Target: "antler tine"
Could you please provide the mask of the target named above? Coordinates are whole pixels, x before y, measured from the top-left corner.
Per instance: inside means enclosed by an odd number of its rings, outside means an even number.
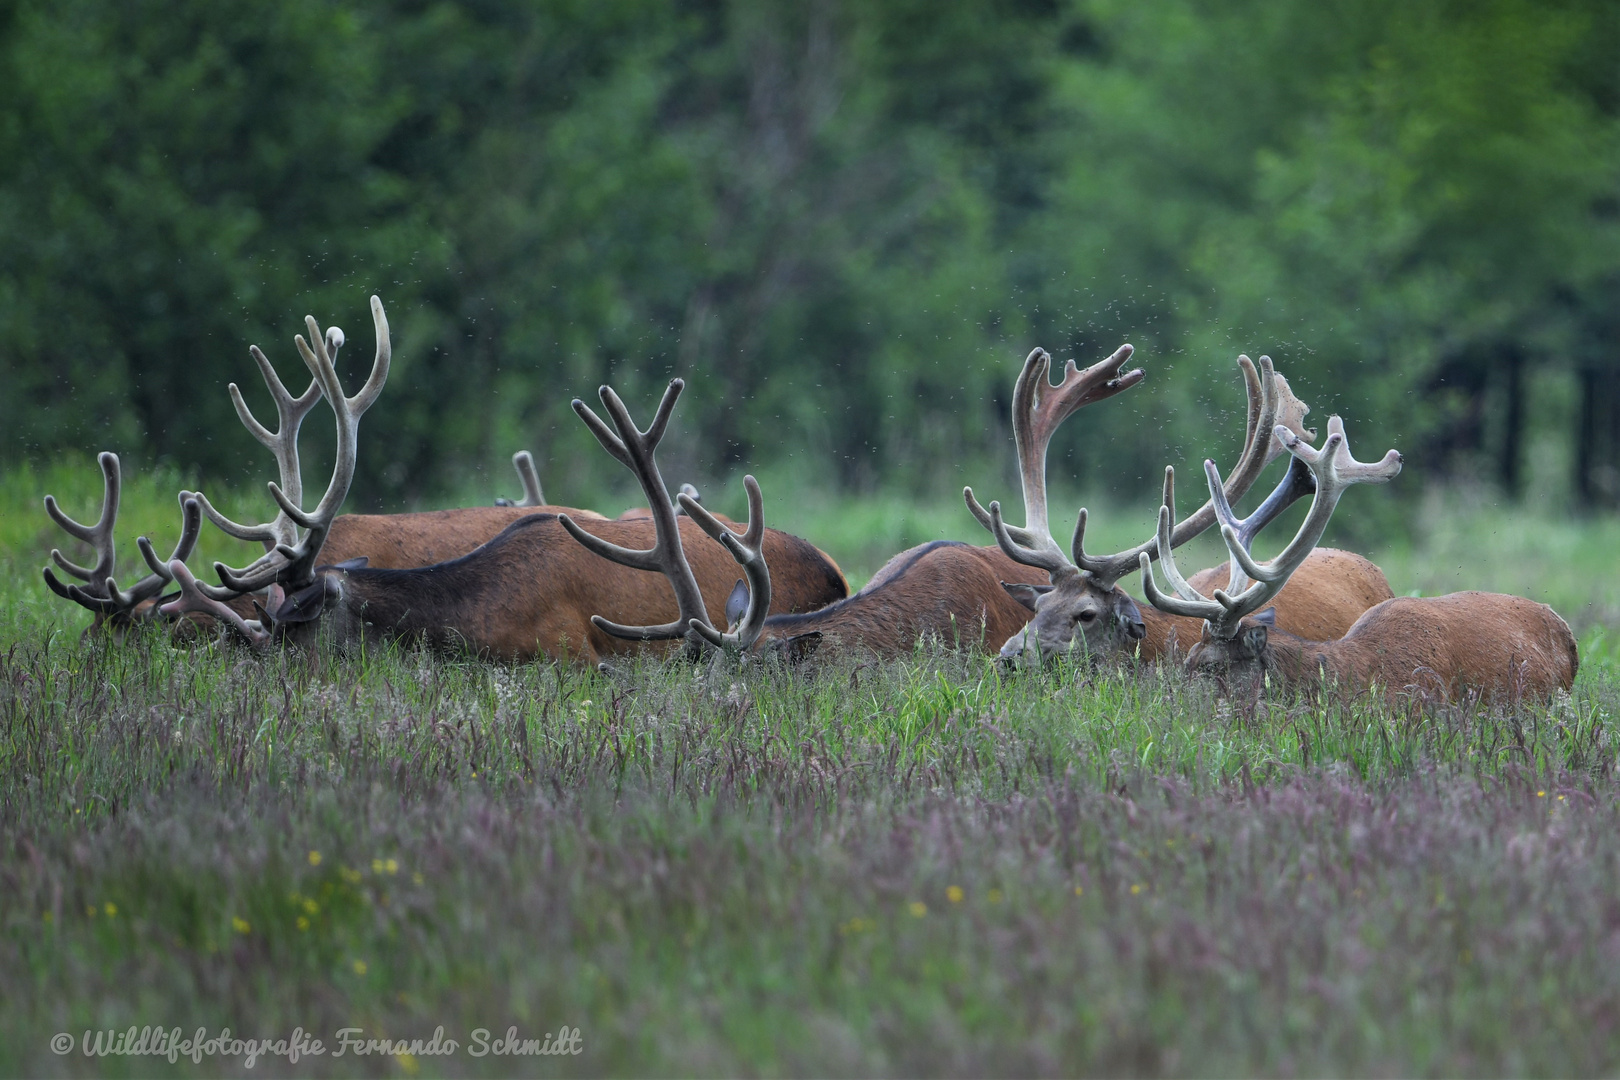
[[[337,430],[337,449],[331,481],[314,511],[306,512],[273,481],[268,490],[287,519],[308,531],[297,544],[277,543],[275,550],[281,561],[261,559],[241,571],[216,563],[215,568],[225,586],[239,593],[256,591],[272,583],[301,583],[309,578],[336,513],[348,494],[357,462],[357,439],[359,420],[372,405],[385,384],[391,364],[391,338],[381,299],[372,295],[370,301],[377,341],[373,370],[365,383],[353,397],[344,394],[328,345],[334,341],[340,348],[343,343],[341,331],[334,335],[323,334],[313,317],[305,316],[309,339],[296,335],[294,344],[331,406]]]
[[[496,505],[524,508],[540,506],[545,504],[537,469],[532,456],[528,451],[519,451],[513,455],[512,464],[519,477],[524,493],[521,499],[515,501],[503,499],[496,499]]]
[[[995,503],[988,512],[977,502],[970,487],[964,488],[964,499],[971,513],[994,535],[1008,558],[1057,574],[1074,569],[1050,534],[1045,465],[1048,446],[1053,433],[1074,411],[1129,389],[1146,377],[1143,369],[1119,372],[1135,351],[1126,343],[1106,359],[1080,371],[1072,360],[1066,363],[1062,381],[1054,386],[1049,380],[1051,357],[1045,350],[1036,348],[1029,355],[1014,387],[1013,426],[1025,506],[1026,526],[1021,529],[1000,523]]]
[[[1277,399],[1277,406],[1274,423],[1279,424],[1300,436],[1308,443],[1315,442],[1316,430],[1304,427],[1304,418],[1311,411],[1310,406],[1295,396],[1287,379],[1280,372],[1274,372],[1274,387]],[[1286,452],[1283,443],[1273,435],[1266,443],[1266,453],[1262,468]]]
[[[202,516],[199,503],[194,493],[183,491],[178,494],[182,512],[182,533],[168,560],[158,560],[152,542],[145,536],[138,537],[136,543],[153,576],[167,584],[170,580],[168,563],[177,560],[183,561],[189,559],[200,536]]]
[[[1230,526],[1243,550],[1251,551],[1254,538],[1295,502],[1317,490],[1315,477],[1301,459],[1290,456],[1288,468],[1278,484],[1260,505],[1245,518],[1237,519],[1223,493],[1216,502],[1217,518],[1222,526]],[[1232,593],[1247,586],[1248,581],[1237,561],[1231,560],[1227,592]],[[1206,459],[1205,470],[1214,475],[1214,491],[1219,490],[1219,479],[1213,462]]]
[[[311,341],[320,343],[318,351],[295,335],[300,353],[319,381],[324,379],[328,397],[339,420],[338,458],[327,490],[315,510],[307,515],[283,498],[276,499],[299,524],[308,529],[327,528],[347,495],[355,470],[358,425],[360,418],[375,402],[386,383],[391,365],[391,343],[389,327],[380,298],[374,295],[370,299],[377,342],[373,368],[365,383],[354,395],[344,397],[331,354],[327,354],[318,325],[312,317],[306,316]]]
[[[262,645],[269,641],[272,632],[260,625],[248,622],[227,605],[205,594],[197,580],[183,561],[177,559],[170,562],[168,568],[170,577],[181,589],[181,597],[160,606],[159,613],[176,616],[188,612],[197,612],[209,615],[233,627],[253,645]]]
[[[1144,596],[1156,608],[1171,614],[1207,619],[1218,617],[1225,609],[1218,603],[1202,596],[1185,580],[1174,563],[1171,525],[1174,517],[1173,500],[1173,469],[1167,469],[1166,488],[1168,495],[1160,510],[1156,535],[1163,555],[1160,560],[1160,565],[1175,595],[1167,595],[1159,590],[1152,569],[1152,560],[1147,551],[1138,552],[1138,566],[1142,574]]]
[[[64,585],[47,567],[43,571],[44,579],[48,587],[59,596],[76,603],[98,614],[108,616],[116,614],[120,609],[116,601],[108,597],[96,595],[79,585]]]
[[[749,597],[747,609],[735,632],[722,633],[702,619],[692,619],[691,630],[715,648],[733,647],[747,651],[763,632],[771,601],[771,586],[768,568],[762,550],[764,531],[763,499],[758,483],[752,475],[745,475],[744,482],[749,504],[748,527],[741,537],[701,506],[696,499],[684,491],[677,496],[680,506],[711,537],[725,546],[742,568],[748,583]]]
[[[92,545],[97,557],[95,566],[86,568],[70,561],[57,549],[52,549],[51,558],[62,570],[85,581],[87,586],[64,585],[47,566],[43,571],[43,579],[53,592],[102,616],[115,615],[122,609],[111,591],[117,587],[112,577],[116,554],[114,530],[121,499],[121,469],[117,454],[102,452],[97,456],[104,478],[104,491],[101,509],[95,526],[87,526],[64,514],[53,496],[45,495],[44,506],[49,516],[72,537]]]
[[[1249,396],[1249,416],[1245,444],[1223,493],[1230,503],[1245,494],[1264,469],[1273,452],[1273,439],[1269,435],[1283,418],[1291,425],[1298,425],[1308,407],[1293,397],[1284,380],[1276,374],[1269,356],[1260,357],[1258,375],[1254,376],[1254,363],[1241,354],[1238,361]],[[1152,559],[1162,557],[1157,535],[1134,547],[1113,555],[1100,557],[1087,555],[1079,542],[1083,535],[1083,524],[1077,530],[1073,552],[1074,564],[1094,577],[1100,584],[1110,585],[1138,566],[1138,556],[1145,553]],[[1199,509],[1175,526],[1171,539],[1173,546],[1179,546],[1201,533],[1216,521],[1213,501],[1206,501]]]
[[[1303,563],[1320,540],[1341,496],[1354,483],[1386,483],[1400,473],[1404,459],[1392,449],[1378,462],[1360,463],[1351,456],[1340,417],[1330,417],[1328,437],[1319,450],[1309,446],[1297,434],[1279,425],[1275,430],[1276,436],[1296,459],[1304,462],[1314,477],[1316,491],[1310,511],[1293,539],[1275,558],[1264,564],[1255,562],[1243,545],[1239,530],[1230,524],[1223,524],[1222,535],[1233,560],[1255,583],[1234,596],[1229,590],[1217,590],[1214,597],[1225,609],[1219,617],[1209,620],[1216,636],[1231,637],[1243,617],[1264,607],[1283,587],[1294,571]],[[1213,489],[1220,479],[1212,464],[1205,467]]]
[[[662,571],[671,584],[679,612],[676,621],[656,626],[629,626],[592,615],[593,624],[612,636],[632,640],[665,640],[686,636],[694,622],[706,621],[706,611],[700,589],[683,552],[675,511],[655,461],[654,452],[665,431],[674,406],[685,383],[677,377],[667,387],[651,425],[644,431],[638,430],[621,398],[608,386],[599,387],[599,396],[616,430],[617,435],[578,398],[571,405],[608,453],[632,470],[647,497],[655,531],[654,548],[643,550],[623,548],[589,534],[565,514],[559,519],[570,534],[596,555],[637,569]]]
[[[98,463],[104,475],[104,492],[102,506],[96,524],[87,526],[71,518],[61,510],[54,496],[47,494],[44,499],[44,506],[47,513],[62,529],[74,538],[93,545],[97,558],[95,565],[87,568],[71,562],[57,549],[51,551],[52,560],[64,571],[89,583],[90,589],[105,595],[106,582],[115,567],[115,545],[113,531],[121,501],[121,472],[119,457],[110,451],[98,454]],[[67,592],[53,584],[53,590],[65,596]],[[46,573],[48,582],[54,577],[47,568]]]
[[[256,440],[272,452],[276,460],[281,487],[297,503],[303,499],[298,447],[299,430],[304,419],[322,395],[321,383],[315,378],[302,394],[296,397],[291,394],[262,350],[254,344],[249,351],[276,406],[279,427],[272,433],[253,416],[238,385],[233,382],[228,385],[228,391],[240,422]],[[267,556],[273,554],[277,545],[296,543],[299,537],[296,525],[282,511],[271,521],[256,525],[243,525],[223,515],[199,492],[198,499],[204,514],[220,529],[235,538],[264,544]],[[343,332],[334,326],[325,337],[333,355],[344,342]],[[258,563],[247,570],[263,569]]]
[[[60,511],[53,498],[47,496],[47,510],[74,535],[95,544],[98,552],[97,566],[90,571],[66,560],[59,551],[53,550],[52,558],[62,569],[86,580],[89,587],[62,584],[47,567],[44,571],[44,579],[53,592],[103,616],[127,614],[142,602],[159,594],[170,579],[151,554],[151,543],[145,536],[136,540],[143,556],[154,571],[127,591],[119,588],[112,574],[115,564],[114,528],[120,503],[121,471],[116,454],[104,453],[99,457],[106,481],[102,513],[95,527],[87,527],[73,521]],[[181,492],[182,528],[175,550],[175,558],[188,558],[200,534],[202,512],[190,492]]]
[[[109,579],[108,594],[123,610],[130,610],[143,601],[159,595],[172,578],[167,563],[156,559],[155,551],[149,538],[141,535],[136,542],[144,560],[152,572],[125,592],[117,589],[115,584]],[[191,493],[182,491],[179,496],[182,513],[182,530],[169,561],[188,559],[200,535],[202,515],[198,502]]]

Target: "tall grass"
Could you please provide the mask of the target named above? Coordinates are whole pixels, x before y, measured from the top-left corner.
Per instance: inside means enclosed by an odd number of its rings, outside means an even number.
[[[614,677],[546,664],[500,665],[392,648],[351,655],[172,646],[160,636],[79,641],[82,618],[35,583],[53,528],[12,494],[37,478],[7,481],[5,614],[0,636],[0,1075],[238,1073],[241,1061],[189,1064],[51,1053],[52,1034],[153,1024],[266,1037],[358,1027],[373,1037],[429,1038],[439,1025],[464,1048],[454,1058],[260,1059],[254,1070],[305,1075],[575,1073],[1588,1073],[1614,1071],[1620,1002],[1614,893],[1620,868],[1620,695],[1601,619],[1589,624],[1576,692],[1547,706],[1476,705],[1423,712],[1306,696],[1229,701],[1171,669],[1071,664],[1019,675],[926,645],[893,665],[829,656],[812,670],[639,662]],[[578,1026],[582,1055],[523,1061],[466,1054],[473,1028],[538,1036]],[[171,536],[168,483],[129,477],[128,524]],[[1561,522],[1501,533],[1504,546],[1564,535],[1581,564],[1606,523]],[[1400,592],[1419,577],[1438,541],[1385,564]],[[62,486],[69,512],[92,516],[100,488]],[[1482,577],[1529,573],[1506,557],[1478,560]]]

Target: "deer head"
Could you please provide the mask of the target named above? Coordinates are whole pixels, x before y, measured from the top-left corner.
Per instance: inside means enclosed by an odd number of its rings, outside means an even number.
[[[1206,599],[1190,587],[1175,566],[1168,541],[1174,516],[1173,487],[1167,480],[1166,497],[1160,511],[1157,534],[1164,573],[1174,593],[1168,596],[1158,588],[1147,553],[1138,556],[1145,596],[1156,608],[1174,614],[1205,619],[1202,637],[1186,657],[1189,670],[1209,674],[1257,675],[1268,663],[1268,637],[1275,624],[1270,603],[1319,542],[1340,498],[1352,483],[1386,483],[1400,473],[1404,459],[1392,448],[1379,462],[1363,463],[1352,458],[1340,417],[1330,417],[1327,438],[1320,450],[1309,446],[1293,432],[1278,424],[1274,435],[1315,482],[1312,505],[1294,538],[1275,558],[1263,564],[1255,561],[1248,551],[1261,510],[1243,520],[1236,518],[1224,493],[1217,468],[1211,460],[1204,463],[1211,499],[1232,564],[1228,586]]]

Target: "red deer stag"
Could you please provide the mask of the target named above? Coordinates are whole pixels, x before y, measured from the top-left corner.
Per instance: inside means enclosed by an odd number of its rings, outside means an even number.
[[[1544,698],[1571,687],[1579,664],[1576,643],[1566,623],[1549,607],[1518,597],[1467,591],[1434,598],[1391,598],[1369,609],[1338,640],[1308,641],[1277,627],[1268,605],[1297,570],[1321,536],[1341,495],[1351,483],[1383,483],[1399,472],[1402,458],[1393,449],[1378,463],[1359,463],[1351,457],[1341,422],[1335,416],[1329,423],[1329,437],[1319,451],[1281,435],[1291,452],[1309,468],[1316,481],[1315,501],[1294,539],[1272,560],[1258,564],[1243,547],[1239,521],[1222,505],[1223,535],[1235,566],[1228,586],[1209,600],[1193,592],[1167,557],[1162,567],[1175,595],[1159,591],[1147,559],[1140,560],[1144,589],[1153,604],[1184,616],[1204,620],[1202,639],[1188,654],[1187,667],[1196,672],[1255,680],[1264,672],[1287,684],[1310,687],[1325,680],[1351,692],[1380,689],[1387,700],[1435,698],[1454,701],[1468,694],[1515,699],[1525,696]],[[1168,504],[1160,510],[1159,536],[1167,534],[1174,511]],[[1218,486],[1218,472],[1206,461],[1209,484]]]
[[[397,515],[340,515],[332,518],[321,549],[322,560],[337,565],[364,558],[371,570],[435,565],[469,553],[514,523],[535,513],[565,511],[580,517],[601,519],[592,512],[540,505],[514,508],[483,507]],[[72,535],[96,545],[98,576],[54,553],[58,564],[88,582],[85,586],[64,586],[47,572],[47,583],[55,592],[96,612],[92,630],[108,623],[115,631],[152,619],[157,611],[157,595],[169,581],[169,566],[143,547],[143,553],[154,574],[126,593],[107,594],[104,581],[113,566],[112,532],[118,509],[118,484],[115,472],[109,476],[100,522],[93,529],[71,521],[47,497],[47,511]],[[319,376],[302,395],[292,396],[260,348],[250,350],[276,406],[279,427],[274,433],[256,420],[235,383],[228,388],[239,417],[249,432],[275,455],[281,496],[297,507],[303,498],[297,439],[304,417],[323,395]],[[788,569],[781,611],[806,610],[846,596],[849,589],[835,563],[815,547],[773,531],[766,544]],[[192,504],[230,536],[263,544],[265,554],[238,576],[285,561],[278,549],[300,545],[300,527],[283,508],[272,521],[254,525],[240,524],[222,514],[200,493],[180,492],[183,514]],[[373,296],[371,304],[377,335],[377,352],[370,378],[361,394],[363,412],[386,380],[391,356],[389,330],[381,302]],[[196,589],[232,606],[239,620],[253,620],[252,598],[227,583],[225,587],[197,584]],[[311,341],[323,344],[327,361],[333,361],[344,342],[343,332],[334,326],[323,333],[313,319],[306,319]],[[531,459],[524,453],[529,469],[518,466],[527,494],[541,499]],[[194,529],[172,558],[189,559],[196,537]],[[300,336],[295,340],[308,366],[316,363],[313,350]],[[336,496],[335,508],[347,490],[347,478]],[[644,579],[655,591],[662,586],[656,579]],[[682,489],[696,496],[689,484]]]
[[[891,658],[910,652],[920,637],[929,636],[957,644],[975,643],[993,649],[1029,621],[1028,609],[1012,597],[1008,578],[1028,571],[995,548],[977,548],[961,543],[935,542],[901,553],[884,566],[861,593],[807,614],[769,616],[751,636],[742,631],[751,624],[745,610],[752,592],[740,582],[728,604],[727,621],[736,624],[743,644],[759,642],[760,651],[778,650],[790,658],[802,656],[824,638]],[[1132,351],[1127,347],[1081,374],[1071,364],[1063,385],[1067,412],[1120,391],[1142,378],[1140,372],[1119,373]],[[1304,408],[1289,395],[1285,384],[1265,363],[1265,391],[1260,377],[1244,359],[1251,405],[1244,460],[1248,462],[1258,431],[1269,441],[1270,422],[1281,408],[1293,423]],[[623,560],[629,565],[664,568],[674,582],[683,574],[679,544]],[[576,403],[609,452],[623,462],[624,455],[603,425]],[[662,482],[628,461],[650,502],[658,502]],[[1036,351],[1026,369],[1025,389],[1045,380],[1044,352]],[[691,604],[676,622],[657,629],[660,635],[676,635],[683,623],[702,614]],[[705,516],[699,520],[714,538],[732,544]],[[1107,599],[1123,599],[1127,611],[1134,613],[1137,605],[1116,588]],[[621,428],[630,421],[618,415],[623,406],[610,406],[610,413]],[[1044,507],[1044,485],[1032,487]],[[633,627],[631,635],[647,634],[647,627]],[[609,550],[592,548],[607,557],[615,557]],[[605,619],[595,624],[606,630],[611,624]],[[753,509],[750,521],[758,521],[759,510]],[[1044,441],[1039,464],[1044,468]]]
[[[1134,385],[1142,377],[1139,371],[1123,377],[1112,376],[1131,351],[1126,345],[1108,361],[1081,372],[1070,361],[1061,384],[1049,382],[1050,358],[1042,349],[1030,354],[1014,391],[1013,423],[1025,503],[1026,525],[1022,530],[1005,524],[998,502],[982,508],[969,487],[963,493],[970,510],[992,534],[1008,558],[1049,574],[1049,585],[1005,585],[1035,616],[1003,645],[999,654],[1011,663],[1027,658],[1041,661],[1078,647],[1095,652],[1127,649],[1130,641],[1140,639],[1140,656],[1152,661],[1172,651],[1177,641],[1195,641],[1199,625],[1139,607],[1115,582],[1135,567],[1139,554],[1158,557],[1159,538],[1111,556],[1088,556],[1082,545],[1089,512],[1080,510],[1069,559],[1054,542],[1048,525],[1045,461],[1049,441],[1060,424],[1078,409]],[[1283,447],[1268,434],[1277,426],[1311,437],[1301,426],[1308,407],[1294,397],[1286,382],[1262,356],[1258,375],[1246,355],[1238,358],[1250,392],[1244,451],[1225,488],[1227,498],[1240,498]],[[1309,605],[1285,597],[1281,611],[1284,623],[1304,634],[1341,634],[1370,604],[1391,594],[1380,570],[1348,552],[1322,551],[1306,569],[1299,593],[1319,577],[1341,577],[1348,566],[1361,587],[1343,597],[1343,606]],[[1299,483],[1291,473],[1251,519],[1257,529],[1300,496]],[[1207,503],[1174,530],[1171,540],[1178,547],[1215,522],[1213,504]],[[1212,588],[1219,570],[1204,571],[1196,580]]]
[[[287,517],[308,531],[298,545],[278,545],[278,559],[241,570],[215,568],[236,594],[283,588],[287,594],[254,621],[229,608],[215,590],[200,584],[178,559],[170,567],[182,597],[164,606],[165,614],[201,612],[223,620],[259,645],[279,637],[309,642],[324,633],[342,646],[366,640],[420,640],[441,648],[466,648],[495,658],[523,660],[541,655],[590,661],[634,647],[593,627],[589,614],[602,611],[624,620],[674,614],[675,598],[665,580],[653,575],[627,574],[580,548],[554,514],[529,514],[466,556],[432,566],[384,570],[352,563],[315,566],[336,515],[336,502],[353,472],[359,400],[345,397],[324,348],[303,352],[333,407],[338,426],[338,467],[317,512],[306,514],[273,485],[271,491]],[[785,611],[823,595],[843,583],[834,565],[814,558],[814,546],[787,534],[765,529],[760,541],[763,551],[791,569],[770,601]],[[704,543],[694,564],[702,594],[717,612],[723,611],[736,566],[723,550]],[[652,522],[603,520],[592,523],[610,543],[621,545],[644,544],[653,534]],[[681,518],[678,527],[696,542],[702,531],[690,518]],[[661,435],[669,413],[663,408],[653,434]],[[671,406],[682,385],[676,380],[665,397]]]
[[[271,450],[277,460],[280,485],[270,484],[271,493],[284,507],[273,520],[257,525],[240,525],[217,511],[203,494],[183,491],[178,494],[187,526],[180,545],[167,563],[158,561],[144,537],[137,542],[153,574],[127,593],[106,590],[104,583],[89,577],[90,588],[64,588],[46,571],[47,584],[60,595],[83,605],[98,614],[92,630],[104,624],[117,632],[158,615],[158,593],[171,581],[169,563],[188,560],[198,536],[189,526],[194,514],[205,515],[231,537],[263,543],[265,555],[237,574],[251,575],[285,560],[284,553],[300,546],[299,524],[284,506],[302,502],[302,485],[298,454],[298,435],[304,417],[323,395],[318,378],[297,398],[288,391],[261,350],[255,345],[249,349],[277,406],[279,429],[272,433],[254,418],[236,383],[228,386],[238,417],[254,438]],[[96,546],[99,567],[104,563],[110,573],[114,555],[112,533],[118,511],[119,481],[116,455],[102,454],[106,485],[101,518],[93,529],[74,523],[59,512],[52,497],[46,497],[46,511],[69,533]],[[358,406],[356,416],[370,406],[386,381],[392,355],[388,325],[379,297],[370,300],[377,336],[377,348],[372,373],[353,404]],[[329,366],[345,342],[344,333],[335,326],[322,333],[313,318],[306,318],[307,327]],[[251,599],[227,581],[226,587],[197,586],[215,600],[235,602],[237,620],[252,616]],[[333,511],[346,495],[353,461],[338,487],[340,469],[334,471],[333,487],[327,494]],[[77,577],[86,575],[53,550],[53,560]],[[295,340],[302,355],[314,356],[300,335]],[[389,549],[378,543],[379,553],[386,560]],[[348,557],[341,542],[335,553]]]

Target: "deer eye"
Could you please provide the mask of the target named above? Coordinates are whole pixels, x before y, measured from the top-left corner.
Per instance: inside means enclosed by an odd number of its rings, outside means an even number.
[[[1093,610],[1086,610],[1078,616],[1079,621],[1090,623],[1097,618],[1097,613]]]

